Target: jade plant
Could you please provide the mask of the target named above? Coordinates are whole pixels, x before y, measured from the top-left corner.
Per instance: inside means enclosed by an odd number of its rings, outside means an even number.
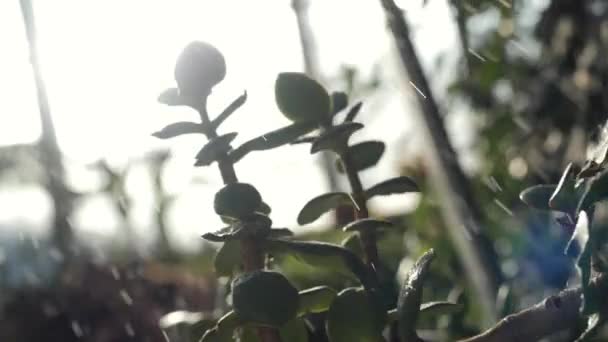
[[[213,208],[227,226],[202,237],[208,240],[222,243],[214,262],[217,276],[231,277],[231,310],[212,324],[208,331],[200,331],[201,341],[308,341],[318,327],[308,323],[309,314],[320,314],[324,319],[324,333],[331,342],[383,341],[388,338],[404,341],[419,341],[415,328],[418,314],[444,312],[458,309],[458,305],[446,302],[421,303],[423,284],[434,256],[433,250],[427,251],[412,267],[395,301],[384,285],[387,281],[378,252],[377,237],[379,230],[391,228],[394,223],[371,217],[366,203],[371,197],[418,191],[417,185],[408,177],[395,177],[368,187],[361,183],[359,172],[374,166],[385,152],[384,142],[374,140],[351,144],[350,137],[365,126],[355,121],[363,103],[349,104],[348,96],[342,92],[328,92],[321,84],[301,73],[289,72],[278,74],[275,85],[275,98],[279,112],[291,120],[291,124],[247,141],[238,146],[231,146],[238,132],[219,133],[222,123],[246,102],[246,92],[238,97],[220,113],[212,118],[208,113],[206,104],[214,86],[223,80],[227,69],[224,58],[216,48],[204,42],[192,42],[180,53],[175,69],[177,87],[168,89],[160,95],[159,101],[170,106],[188,106],[200,114],[200,122],[175,122],[152,135],[164,140],[186,134],[203,134],[208,140],[196,155],[194,165],[198,167],[216,164],[225,185],[216,193]],[[351,235],[342,245],[311,241],[297,241],[289,229],[273,227],[270,215],[271,209],[255,186],[237,179],[235,165],[253,152],[271,149],[285,145],[311,143],[311,153],[329,151],[337,156],[336,169],[348,178],[351,191],[326,193],[314,198],[304,205],[296,220],[301,225],[310,224],[326,213],[340,206],[351,206],[354,220],[341,228]],[[331,266],[334,271],[350,275],[357,280],[357,286],[342,288],[323,286],[299,290],[269,262],[272,256],[290,256],[313,267]]]
[[[566,167],[558,184],[542,184],[533,186],[523,191],[520,196],[522,200],[531,207],[553,213],[558,224],[572,236],[564,252],[575,258],[581,280],[582,298],[580,311],[588,320],[587,328],[577,341],[583,341],[590,340],[599,330],[608,317],[608,313],[605,309],[606,303],[605,286],[598,283],[597,279],[604,279],[608,270],[608,255],[606,248],[608,241],[608,208],[605,202],[608,197],[608,150],[604,150],[607,141],[603,141],[603,146],[581,166],[571,163]]]

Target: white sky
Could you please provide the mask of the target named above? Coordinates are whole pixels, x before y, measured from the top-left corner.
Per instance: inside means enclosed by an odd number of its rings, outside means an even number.
[[[221,186],[216,168],[192,169],[192,158],[204,142],[199,138],[183,137],[163,142],[150,137],[151,133],[177,120],[196,120],[196,114],[185,108],[165,107],[155,102],[159,92],[175,84],[172,78],[175,58],[184,45],[193,40],[205,40],[217,46],[226,55],[228,75],[211,96],[211,112],[217,112],[245,89],[249,95],[247,104],[222,127],[222,132],[239,131],[238,143],[289,123],[278,113],[273,100],[273,83],[278,72],[303,70],[296,22],[288,0],[251,1],[247,0],[183,1],[102,0],[34,1],[39,37],[40,57],[58,137],[68,164],[77,168],[72,174],[82,174],[82,165],[105,157],[118,165],[157,148],[170,147],[176,159],[167,170],[169,188],[182,195],[171,215],[175,230],[172,239],[181,246],[195,246],[202,232],[222,227],[210,206],[214,192]],[[361,121],[369,123],[364,135],[356,136],[357,141],[369,137],[379,138],[388,143],[388,151],[376,170],[361,174],[367,186],[397,173],[397,162],[411,147],[402,144],[415,136],[400,93],[391,55],[391,42],[385,31],[385,21],[378,1],[346,0],[313,0],[310,15],[324,76],[335,77],[341,64],[354,65],[368,76],[376,62],[381,62],[386,80],[385,91],[369,98],[362,114]],[[15,1],[0,1],[0,45],[3,51],[0,60],[0,145],[33,142],[39,134],[38,112],[19,3]],[[240,178],[257,186],[272,207],[274,224],[294,228],[297,212],[307,200],[327,190],[325,181],[307,147],[285,147],[277,150],[252,154],[236,166]],[[400,1],[406,4],[420,54],[429,70],[438,55],[454,49],[455,33],[450,12],[444,1],[432,1],[424,8],[418,2]],[[41,217],[48,217],[48,204],[43,195],[31,188],[18,190],[0,185],[0,207],[7,209],[0,213],[0,227],[20,223],[41,226]],[[119,234],[119,223],[112,219],[103,198],[94,198],[75,217],[80,229],[110,236]],[[140,233],[147,232],[150,219],[145,172],[137,170],[130,186],[139,201],[133,216]],[[402,210],[406,199],[396,196],[375,205]],[[207,177],[211,184],[193,186],[190,182],[193,177]],[[25,208],[35,202],[41,214],[35,217]],[[263,162],[272,167],[259,169]]]

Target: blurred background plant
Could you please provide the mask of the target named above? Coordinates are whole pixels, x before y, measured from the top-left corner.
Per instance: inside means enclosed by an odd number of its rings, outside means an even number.
[[[166,314],[183,309],[181,319],[201,322],[224,311],[225,282],[215,282],[213,259],[217,246],[198,237],[222,224],[209,209],[221,182],[214,173],[184,167],[201,141],[187,137],[171,145],[147,137],[152,130],[171,121],[155,101],[156,91],[171,82],[170,70],[180,49],[190,40],[210,40],[226,54],[231,69],[210,107],[221,108],[246,87],[249,99],[239,119],[226,124],[239,132],[236,142],[282,124],[273,101],[272,84],[279,71],[304,70],[333,90],[343,90],[353,99],[366,100],[359,117],[366,125],[366,133],[353,136],[354,143],[375,137],[386,142],[386,153],[375,169],[361,174],[364,184],[373,184],[389,175],[411,175],[421,187],[421,193],[369,202],[372,214],[399,224],[379,239],[379,253],[399,280],[422,252],[432,246],[437,253],[424,296],[465,302],[465,311],[448,317],[421,318],[424,339],[446,340],[472,335],[483,327],[480,300],[468,281],[457,245],[447,235],[451,225],[441,214],[442,190],[433,186],[432,165],[416,114],[419,85],[403,78],[380,2],[356,3],[344,0],[320,1],[247,2],[234,0],[203,3],[94,2],[87,4],[34,1],[38,38],[28,1],[0,3],[0,39],[8,49],[2,63],[0,134],[0,286],[0,339],[10,341],[69,340],[164,340],[158,322]],[[571,235],[554,221],[554,214],[529,209],[517,198],[520,191],[533,184],[557,182],[568,162],[583,163],[600,138],[600,127],[606,120],[606,57],[608,5],[599,0],[430,1],[397,2],[411,26],[411,34],[460,165],[471,188],[481,219],[481,230],[491,244],[500,279],[495,289],[498,317],[527,307],[575,279],[574,261],[562,253]],[[298,238],[341,243],[346,235],[335,227],[342,217],[327,215],[313,226],[298,227],[295,218],[300,207],[317,193],[347,188],[340,175],[330,173],[331,157],[307,160],[305,146],[294,145],[260,155],[240,166],[245,179],[253,179],[273,208],[273,221],[294,230]],[[300,288],[323,284],[342,289],[345,280],[330,272],[317,272],[286,261],[282,268]],[[40,68],[32,78],[27,37],[34,48],[31,61]],[[35,79],[47,81],[37,93]],[[165,334],[185,334],[173,326]],[[204,313],[203,317],[185,315],[185,311]],[[553,339],[571,340],[568,332]],[[184,118],[191,113],[179,112],[171,115]],[[255,164],[271,165],[262,171]]]

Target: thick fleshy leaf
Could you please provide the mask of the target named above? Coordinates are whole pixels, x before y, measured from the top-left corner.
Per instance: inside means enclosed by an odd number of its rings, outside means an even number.
[[[311,267],[328,269],[335,273],[350,276],[354,275],[366,288],[370,288],[374,285],[368,269],[359,257],[349,250],[341,246],[333,244],[321,242],[315,242],[293,241],[277,239],[268,239],[265,243],[268,251],[273,255],[290,257],[299,262]]]
[[[308,137],[304,137],[294,140],[296,141],[291,142],[290,144],[294,145],[299,144],[312,143],[319,137],[315,136],[306,136]]]
[[[316,123],[306,122],[298,122],[263,135],[254,139],[248,141],[243,144],[230,153],[231,158],[235,163],[244,157],[244,156],[253,151],[258,151],[272,149],[289,143],[295,140],[299,137],[312,131],[317,127]]]
[[[246,102],[247,98],[247,94],[246,90],[243,94],[236,99],[217,116],[211,123],[211,128],[216,129],[231,115]]]
[[[302,73],[290,72],[286,72],[278,75],[275,85],[275,99],[280,110],[286,117],[295,122],[313,122],[318,123],[326,121],[330,118],[331,104],[330,96],[321,84]]]
[[[167,139],[187,134],[203,134],[204,130],[202,125],[197,123],[191,122],[177,122],[167,126],[161,130],[152,134],[155,137],[161,139]]]
[[[308,332],[306,328],[306,324],[303,319],[295,318],[286,323],[279,331],[280,335],[282,341],[287,342],[308,342]]]
[[[377,184],[365,191],[365,194],[368,199],[374,196],[395,194],[411,192],[419,192],[419,189],[416,183],[408,177],[404,176],[394,178],[390,179]]]
[[[324,150],[331,150],[337,152],[346,149],[348,145],[348,141],[352,134],[364,127],[362,124],[349,122],[350,123],[344,123],[333,127],[324,132],[312,145],[311,149],[311,153],[315,153]]]
[[[276,327],[280,327],[296,317],[299,304],[299,297],[298,292],[294,286],[281,274],[277,272],[265,271],[260,270],[239,275],[232,283],[232,299],[234,311],[243,322],[248,323],[266,325]]]
[[[553,210],[555,210],[570,214],[572,217],[576,217],[575,211],[578,205],[582,188],[577,187],[576,173],[577,173],[576,169],[571,162],[566,168],[554,192],[549,200],[549,207]]]
[[[354,221],[350,223],[343,227],[343,231],[347,232],[362,231],[375,231],[380,228],[394,226],[394,224],[388,221],[369,218],[365,218],[367,219],[362,219]]]
[[[234,230],[233,227],[226,227],[214,232],[209,232],[202,235],[203,238],[209,241],[216,242],[223,242],[234,239],[235,235],[237,235],[237,231]]]
[[[353,169],[358,172],[376,165],[381,158],[385,150],[385,144],[380,141],[363,141],[365,142],[358,143],[348,147],[348,151]],[[344,167],[341,161],[336,162],[337,169],[340,173],[344,173]]]
[[[350,122],[354,121],[354,120],[360,111],[362,107],[363,103],[362,102],[358,102],[350,109],[345,118],[344,122]]]
[[[180,95],[178,88],[168,88],[161,93],[158,98],[157,97],[158,102],[171,106],[176,106],[187,105],[187,101],[181,96]]]
[[[256,212],[258,208],[260,208],[262,201],[261,196],[255,187],[247,183],[231,183],[226,185],[216,193],[214,200],[214,206],[215,212],[219,215],[239,219],[250,216]]]
[[[308,334],[304,320],[296,317],[288,322],[279,329],[279,334],[282,342],[308,342]],[[240,342],[264,342],[260,338],[256,331],[256,325],[248,324],[241,327],[242,329],[239,339]]]
[[[174,71],[174,76],[181,94],[196,98],[202,98],[207,96],[215,85],[224,79],[226,72],[226,66],[224,58],[220,51],[213,46],[205,42],[197,41],[193,41],[184,48],[178,57]]]
[[[463,309],[463,305],[459,303],[455,303],[444,301],[437,301],[431,302],[424,303],[420,305],[419,318],[435,316],[446,314],[450,314],[458,312]]]
[[[235,271],[238,271],[241,267],[241,255],[240,242],[235,240],[230,241],[226,241],[220,248],[214,259],[214,265],[215,271],[217,276],[225,276],[229,277],[233,275]]]
[[[415,342],[419,340],[415,330],[420,308],[422,298],[424,282],[428,274],[431,263],[435,255],[432,248],[420,257],[409,272],[402,286],[400,291],[397,305],[399,333],[402,342]]]
[[[311,288],[299,292],[300,302],[298,313],[298,317],[309,313],[318,313],[323,312],[328,310],[337,293],[335,290],[327,286],[319,286]]]
[[[351,235],[342,240],[341,245],[345,248],[349,250],[361,258],[365,257],[364,256],[364,253],[361,240],[359,234],[351,234]]]
[[[382,307],[378,301],[362,288],[347,288],[339,293],[332,303],[327,313],[326,328],[327,334],[331,342],[355,342],[376,341],[380,340],[383,329],[387,321],[386,311]]]
[[[607,320],[603,317],[602,318],[602,313],[595,313],[590,315],[587,319],[587,326],[584,332],[579,336],[575,342],[584,342],[599,341],[597,334],[600,333],[603,325]]]
[[[331,96],[332,108],[332,114],[334,115],[338,113],[347,107],[348,103],[348,97],[346,93],[342,92],[332,92]]]
[[[556,185],[536,185],[526,189],[520,193],[520,199],[527,205],[533,208],[541,210],[552,210],[549,206],[549,201],[552,195],[557,187]]]
[[[351,196],[343,192],[333,192],[318,196],[309,201],[301,210],[297,219],[298,224],[303,225],[311,223],[318,219],[321,215],[341,205],[353,203]]]
[[[294,234],[290,229],[286,228],[272,228],[269,232],[268,237],[271,238],[277,238],[290,237],[294,235]]]
[[[233,132],[222,135],[212,139],[197,153],[195,166],[207,166],[216,161],[220,158],[226,155],[231,149],[230,144],[238,134]]]

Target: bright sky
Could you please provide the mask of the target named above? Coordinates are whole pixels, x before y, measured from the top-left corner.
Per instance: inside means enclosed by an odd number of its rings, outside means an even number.
[[[56,0],[34,1],[39,37],[40,57],[60,145],[77,183],[87,178],[83,165],[105,157],[117,166],[157,148],[170,148],[175,158],[167,169],[167,186],[181,196],[170,216],[174,231],[172,239],[180,246],[195,246],[202,232],[223,227],[211,210],[213,194],[221,186],[216,168],[192,169],[192,157],[203,144],[199,137],[182,137],[166,142],[150,137],[151,133],[174,121],[196,119],[196,114],[185,108],[165,107],[155,102],[159,92],[175,84],[172,78],[174,62],[180,50],[191,40],[205,40],[215,45],[226,55],[228,75],[211,96],[211,112],[217,112],[246,89],[249,95],[247,104],[225,124],[224,132],[239,131],[235,144],[287,124],[274,105],[273,84],[278,72],[303,70],[296,22],[288,0],[257,1],[239,0],[193,1]],[[382,138],[388,145],[388,151],[376,170],[361,174],[367,186],[397,173],[397,162],[412,147],[402,145],[415,137],[398,88],[391,47],[379,1],[324,0],[311,2],[310,15],[324,77],[335,78],[341,64],[353,65],[369,76],[375,63],[381,62],[386,83],[384,91],[369,98],[360,119],[368,125],[365,133],[355,137],[358,141],[368,137]],[[0,46],[4,46],[0,64],[0,145],[33,142],[40,133],[36,100],[19,2],[0,0]],[[305,146],[252,154],[236,166],[240,179],[256,184],[273,209],[273,219],[277,226],[294,227],[298,211],[307,200],[326,191],[326,181]],[[428,68],[432,68],[435,57],[455,47],[455,31],[449,9],[444,1],[432,1],[424,8],[418,3],[406,3],[419,51]],[[42,226],[50,211],[47,198],[35,188],[16,188],[0,184],[0,227],[17,224]],[[120,223],[108,212],[107,199],[96,197],[85,203],[75,216],[79,229],[109,236],[120,234]],[[151,219],[145,170],[136,170],[130,179],[130,188],[138,202],[132,217],[140,235],[150,230]],[[375,205],[401,210],[408,201],[397,196]],[[209,185],[191,185],[192,177],[206,177]],[[39,208],[40,215],[31,215],[32,202]],[[269,165],[268,169],[259,169],[262,163]]]

